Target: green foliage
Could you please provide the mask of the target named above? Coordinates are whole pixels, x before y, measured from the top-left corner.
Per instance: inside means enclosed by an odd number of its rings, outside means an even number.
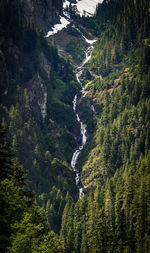
[[[71,26],[68,26],[67,33],[70,35],[77,37],[80,35],[80,32],[76,29]]]
[[[99,36],[91,60],[82,73],[82,77],[87,95],[94,103],[95,112],[94,121],[85,108],[82,112],[84,119],[88,124],[88,131],[93,134],[94,126],[96,131],[88,145],[83,152],[79,165],[82,169],[81,174],[81,179],[87,194],[76,202],[77,190],[75,184],[74,173],[68,164],[72,155],[72,150],[77,146],[73,136],[77,133],[79,128],[72,109],[72,100],[78,89],[73,69],[69,60],[60,59],[54,46],[48,43],[40,32],[29,25],[22,26],[18,14],[13,21],[13,9],[7,3],[1,3],[0,17],[2,24],[0,29],[5,30],[1,42],[1,50],[6,69],[9,74],[8,79],[12,81],[5,99],[2,96],[2,101],[8,108],[1,106],[2,119],[3,125],[8,125],[10,137],[17,156],[26,169],[29,169],[29,177],[32,181],[31,187],[38,191],[37,203],[46,211],[46,215],[34,204],[35,200],[32,192],[26,190],[28,187],[25,173],[22,167],[14,157],[12,150],[5,139],[5,131],[1,129],[2,138],[0,142],[1,179],[0,186],[0,203],[2,207],[0,211],[1,228],[0,241],[1,252],[64,252],[68,253],[73,252],[81,253],[94,252],[127,252],[148,253],[150,249],[150,176],[149,170],[150,164],[150,116],[150,92],[149,83],[150,77],[149,20],[149,1],[125,1],[111,0],[99,5],[94,19],[83,17],[82,23],[93,29],[93,33]],[[80,62],[85,47],[80,41],[76,44],[72,41],[67,47],[68,52],[72,54],[73,61]],[[41,115],[41,108],[37,103],[42,95],[42,86],[47,92],[46,115],[44,121]],[[77,22],[81,22],[79,15],[70,6],[70,14]],[[61,1],[52,1],[54,5],[61,9]],[[16,24],[16,33],[14,33],[14,24]],[[60,237],[51,230],[60,233]],[[5,25],[7,18],[9,26]],[[16,89],[19,82],[21,86]],[[36,90],[38,83],[40,88]],[[38,92],[40,96],[35,96]]]
[[[39,247],[38,248],[36,243],[35,245],[35,249],[34,247],[32,251],[34,253],[38,252],[41,253],[39,252],[43,253],[41,252],[50,253],[61,253],[65,252],[64,245],[63,247],[63,242],[59,240],[57,235],[52,231],[47,234],[49,235],[47,235],[43,238],[43,242],[42,240],[41,243]]]
[[[72,215],[69,214],[70,207],[66,206],[63,213],[61,235],[69,252],[136,252],[141,253],[150,251],[150,242],[149,238],[150,226],[149,220],[150,212],[149,204],[150,198],[149,164],[150,160],[149,151],[149,110],[150,106],[149,91],[149,73],[150,69],[149,54],[149,33],[148,28],[150,23],[149,14],[149,5],[148,1],[108,1],[104,1],[103,5],[99,5],[95,19],[97,22],[97,30],[100,34],[100,38],[95,46],[91,60],[82,75],[85,85],[85,90],[90,99],[93,99],[96,112],[95,116],[96,126],[96,131],[92,139],[81,155],[80,167],[82,167],[81,177],[82,183],[88,195],[83,197],[73,207]],[[109,12],[112,12],[107,23]],[[67,211],[69,215],[68,220],[66,216]],[[90,72],[91,78],[87,77]]]
[[[68,52],[72,57],[72,59],[75,64],[77,64],[81,63],[84,57],[85,53],[86,46],[85,45],[83,42],[83,39],[78,39],[77,41],[71,40],[66,46],[66,50],[65,48],[66,52]]]
[[[109,74],[115,68],[119,68],[123,56],[127,54],[128,50],[132,48],[133,43],[136,45],[140,45],[142,39],[149,38],[149,34],[148,30],[149,24],[148,1],[139,1],[138,3],[134,3],[134,1],[130,1],[125,4],[125,8],[123,3],[119,1],[111,1],[106,10],[112,11],[111,7],[113,4],[113,10],[118,12],[118,8],[115,8],[115,5],[120,6],[122,10],[118,13],[117,18],[116,15],[112,18],[110,14],[111,23],[108,23],[104,30],[100,27],[105,23],[97,23],[101,31],[105,30],[97,44],[93,52],[94,55],[93,60],[93,64],[91,61],[91,68],[96,69],[97,73],[105,76]],[[146,51],[150,49],[144,49],[144,47],[138,55],[143,58],[143,64],[144,68],[146,67],[145,60],[145,54],[142,50]],[[106,4],[101,5],[98,10],[101,14],[101,9],[106,8]],[[102,18],[103,15],[97,14],[97,19]],[[143,14],[138,15],[141,11]],[[144,29],[142,28],[144,23]],[[128,13],[128,15],[125,14]]]
[[[24,191],[24,186],[26,186],[26,178],[25,176],[26,174],[23,169],[22,166],[20,166],[16,160],[12,160],[14,156],[9,144],[6,139],[6,131],[1,127],[0,126],[1,136],[0,156],[1,158],[1,176],[2,174],[0,185],[0,200],[1,208],[0,212],[1,222],[1,227],[0,236],[1,244],[0,242],[2,253],[10,243],[10,236],[12,231],[11,229],[11,225],[15,220],[18,221],[22,218],[22,214],[26,209],[28,205],[28,204],[30,200],[30,206],[33,201],[33,195],[28,191]]]
[[[8,252],[50,252],[48,253],[55,252],[64,252],[64,250],[63,243],[59,240],[57,235],[52,231],[48,232],[48,228],[46,226],[43,215],[39,209],[37,210],[33,208],[29,212],[25,213],[20,223],[15,223],[13,226],[13,231],[16,231],[16,233],[12,235],[12,245],[8,250]]]
[[[11,160],[13,156],[12,149],[11,149],[9,144],[6,140],[6,131],[0,124],[0,164],[2,165],[1,170],[1,180],[2,180],[11,175],[12,173],[12,162]]]
[[[110,229],[108,225],[107,226],[107,221],[104,212],[103,208],[100,212],[99,216],[98,216],[96,224],[94,230],[92,238],[92,247],[91,252],[108,252],[108,249],[110,253],[111,251],[111,244],[113,240],[113,238],[110,232]]]
[[[71,193],[75,197],[77,189],[76,190],[74,175],[69,165],[63,165],[64,161],[70,162],[73,148],[75,148],[76,144],[73,134],[77,132],[79,128],[77,121],[72,108],[72,101],[74,96],[78,89],[78,85],[75,78],[72,67],[69,61],[59,58],[56,47],[50,43],[44,38],[44,34],[30,24],[25,22],[20,22],[19,26],[21,30],[20,35],[17,40],[13,40],[12,46],[10,46],[12,39],[12,34],[3,33],[3,39],[1,45],[1,50],[3,54],[7,76],[9,80],[9,87],[8,92],[5,97],[1,96],[1,102],[7,107],[8,111],[4,112],[5,108],[2,108],[1,115],[4,115],[3,120],[9,129],[10,138],[12,142],[15,153],[19,160],[29,172],[29,177],[32,182],[31,187],[39,193],[46,192],[52,189],[54,184],[66,194],[72,183],[73,187]],[[3,14],[1,18],[4,23],[5,13],[7,7],[12,7],[11,13],[15,9],[17,13],[17,6],[11,4],[9,0],[6,5],[1,3]],[[46,94],[47,101],[45,103],[47,117],[43,121],[42,110],[42,96]],[[62,1],[55,1],[54,5],[58,7],[62,6]],[[51,157],[44,155],[49,151]],[[51,161],[58,160],[57,165]],[[59,175],[60,171],[63,171],[63,176]],[[20,11],[21,3],[18,8],[18,11]],[[67,175],[69,180],[65,179]],[[38,145],[39,149],[35,150]]]
[[[7,179],[4,179],[0,184],[0,199],[1,209],[0,213],[1,227],[0,238],[1,244],[0,242],[1,248],[2,253],[10,243],[10,236],[12,231],[11,226],[11,225],[15,220],[19,220],[20,219],[22,214],[26,207],[25,202],[20,196],[18,192],[18,188],[14,185],[14,183]]]
[[[46,218],[42,210],[36,205],[33,193],[24,189],[28,186],[28,184],[25,177],[26,173],[21,165],[17,161],[12,159],[12,152],[9,144],[7,143],[6,138],[5,130],[1,127],[2,139],[1,143],[5,143],[5,145],[1,145],[1,169],[6,172],[1,179],[0,186],[0,207],[1,205],[0,214],[0,248],[1,252],[15,252],[13,253],[22,252],[64,252],[64,248],[63,244],[58,237],[53,231],[49,231],[48,222],[47,224]],[[46,154],[48,158],[50,154]]]

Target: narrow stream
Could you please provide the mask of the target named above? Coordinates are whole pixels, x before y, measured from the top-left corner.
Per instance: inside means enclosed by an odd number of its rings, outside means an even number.
[[[84,196],[84,189],[81,184],[80,179],[80,174],[76,167],[78,160],[79,156],[87,141],[87,133],[86,124],[83,123],[80,119],[76,109],[77,105],[77,95],[75,95],[73,102],[73,108],[74,112],[76,115],[77,119],[80,124],[80,134],[82,138],[81,145],[78,146],[78,147],[73,154],[71,162],[71,165],[76,174],[75,179],[77,187],[78,185],[79,191],[79,197],[80,199],[83,194]],[[83,66],[90,60],[93,48],[93,44],[97,41],[95,40],[90,40],[86,38],[78,28],[74,25],[73,24],[73,28],[75,28],[81,35],[85,40],[88,45],[89,43],[89,46],[86,51],[85,53],[85,57],[83,61],[79,67],[77,69],[76,74],[76,78],[79,84],[81,85],[82,89],[81,94],[82,92],[82,97],[86,95],[85,94],[83,94],[84,87],[83,89],[82,83],[80,79],[80,75],[82,71]],[[53,28],[49,31],[45,37],[48,37],[53,35],[57,33],[60,31],[70,23],[70,16],[64,11],[63,13],[64,17],[60,16],[60,22],[59,24],[55,24]],[[63,11],[69,3],[67,0],[63,2]],[[92,104],[91,109],[94,113],[94,107]],[[90,4],[93,9],[92,0]],[[45,109],[45,107],[43,107],[43,112]],[[45,100],[46,102],[46,98],[45,96]]]
[[[76,113],[77,120],[80,124],[80,134],[82,138],[81,145],[78,146],[78,147],[73,154],[71,162],[71,166],[76,174],[75,179],[77,187],[78,185],[79,191],[79,198],[81,198],[84,193],[84,189],[80,181],[80,174],[76,167],[78,160],[79,156],[87,141],[87,133],[86,124],[83,123],[80,118],[78,114],[76,109],[77,105],[77,102],[78,98],[76,94],[73,101],[73,108],[75,115]],[[80,75],[82,71],[83,66],[90,60],[93,48],[93,43],[97,42],[95,41],[97,40],[89,40],[84,36],[82,35],[88,44],[90,44],[85,53],[85,58],[82,63],[77,69],[76,74],[76,78],[79,84],[81,85],[82,89],[81,94],[82,92],[82,96],[84,96],[83,93],[83,88],[82,83],[80,79]]]

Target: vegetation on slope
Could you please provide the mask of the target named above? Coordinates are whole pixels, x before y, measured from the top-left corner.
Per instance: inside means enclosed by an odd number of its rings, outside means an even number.
[[[31,191],[25,191],[24,171],[16,160],[12,160],[9,146],[2,137],[1,145],[2,175],[0,198],[3,207],[0,212],[3,231],[0,238],[2,252],[21,252],[82,252],[92,252],[149,253],[150,249],[150,146],[150,88],[149,84],[150,76],[150,36],[149,32],[150,22],[150,6],[147,0],[114,1],[105,1],[100,5],[94,18],[81,18],[72,11],[72,17],[78,22],[82,22],[89,28],[93,28],[93,33],[99,36],[91,61],[87,65],[82,77],[84,81],[88,97],[93,100],[96,113],[94,123],[96,130],[92,139],[83,152],[80,161],[82,183],[89,194],[75,202],[77,190],[75,186],[74,175],[68,163],[72,149],[75,145],[74,139],[70,133],[76,134],[78,126],[73,115],[72,102],[74,94],[78,89],[71,65],[64,60],[60,59],[54,46],[49,44],[43,39],[43,35],[29,25],[25,25],[21,35],[17,32],[17,40],[11,35],[6,39],[7,31],[1,42],[1,63],[6,82],[6,86],[2,86],[4,95],[1,106],[2,124],[8,126],[10,137],[17,156],[29,171],[29,175],[32,180],[32,187],[38,192],[37,203],[46,210],[46,215],[49,225],[35,203]],[[41,101],[45,96],[47,91],[47,110],[44,118],[41,109]],[[60,236],[55,235],[51,230],[60,232]],[[30,68],[26,72],[25,67]],[[24,77],[21,73],[27,73]]]
[[[59,240],[57,235],[52,231],[50,229],[47,221],[45,216],[43,212],[35,203],[35,194],[31,191],[27,190],[29,184],[26,176],[26,172],[15,157],[12,149],[10,145],[6,139],[6,132],[4,128],[0,125],[0,132],[1,136],[0,143],[0,160],[1,168],[0,191],[0,234],[0,251],[3,252],[49,252],[53,253],[56,252],[64,252],[63,242]]]
[[[1,67],[0,76],[1,86],[0,101],[1,99],[0,112],[2,125],[9,129],[9,136],[18,159],[28,172],[28,176],[31,181],[30,188],[35,190],[39,196],[38,200],[39,204],[45,206],[40,200],[44,194],[44,203],[49,199],[48,195],[55,194],[54,199],[47,210],[54,209],[52,219],[58,220],[53,229],[58,232],[60,227],[62,211],[65,204],[65,199],[68,192],[75,200],[77,197],[77,188],[75,184],[75,176],[69,163],[76,145],[75,135],[79,130],[79,125],[73,112],[72,103],[74,96],[79,91],[79,86],[76,81],[74,71],[69,61],[59,58],[55,45],[51,44],[44,38],[44,34],[35,27],[25,15],[20,16],[21,10],[23,11],[23,3],[18,5],[18,1],[15,2],[7,1],[7,3],[1,3],[1,12],[0,23],[1,38],[0,61]],[[60,194],[64,204],[60,204],[60,208],[55,208],[59,194]],[[10,11],[10,16],[7,23],[5,22]],[[12,13],[16,13],[15,17]]]
[[[80,167],[82,167],[81,179],[85,189],[89,192],[88,196],[85,196],[75,204],[66,205],[63,216],[61,234],[68,252],[144,252],[148,253],[150,249],[150,242],[149,238],[150,234],[150,190],[150,133],[149,129],[150,115],[150,87],[149,83],[150,77],[150,57],[149,40],[150,36],[149,31],[150,22],[149,1],[129,1],[124,8],[119,8],[118,14],[115,16],[106,24],[104,18],[104,27],[100,23],[99,30],[101,35],[94,49],[92,59],[86,67],[87,68],[93,80],[87,82],[84,76],[85,90],[89,93],[86,95],[93,99],[96,112],[95,118],[96,124],[96,131],[94,137],[85,149],[80,160]],[[106,13],[111,12],[111,1],[107,3],[107,9]],[[106,2],[99,6],[98,13],[105,7]],[[96,18],[101,19],[97,14]]]

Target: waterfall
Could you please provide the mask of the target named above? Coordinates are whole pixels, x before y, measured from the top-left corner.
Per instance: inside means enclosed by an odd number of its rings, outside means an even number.
[[[80,174],[76,167],[80,154],[84,147],[87,141],[87,126],[81,120],[76,110],[78,98],[76,94],[73,100],[73,108],[75,115],[76,113],[77,120],[80,124],[80,133],[82,138],[81,145],[78,146],[78,147],[73,154],[71,162],[71,166],[76,174],[75,179],[77,187],[78,185],[79,191],[79,198],[81,198],[84,193],[84,189],[81,184],[80,179]],[[93,44],[94,42],[95,44],[96,40],[89,40],[84,36],[83,36],[87,43],[90,44],[85,53],[85,57],[83,61],[80,66],[79,65],[76,71],[76,78],[79,84],[81,85],[82,89],[82,93],[83,93],[83,89],[81,80],[80,79],[80,75],[82,71],[83,66],[90,60],[93,48]],[[85,95],[82,95],[82,96],[83,97]]]

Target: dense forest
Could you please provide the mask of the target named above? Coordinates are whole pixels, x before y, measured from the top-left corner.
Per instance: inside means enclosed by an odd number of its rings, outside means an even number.
[[[1,166],[0,189],[0,252],[24,252],[99,253],[103,252],[112,253],[150,253],[150,247],[150,28],[150,4],[148,0],[130,0],[126,1],[112,0],[99,4],[93,17],[81,17],[70,7],[68,11],[72,19],[87,35],[97,37],[97,41],[94,46],[91,59],[84,67],[81,77],[87,99],[93,103],[95,113],[93,117],[82,107],[84,119],[88,126],[89,136],[88,142],[84,148],[79,159],[78,166],[81,176],[81,182],[86,194],[78,200],[78,189],[75,183],[75,174],[70,165],[72,155],[78,142],[77,138],[80,128],[72,107],[72,101],[76,93],[80,94],[80,87],[76,80],[75,73],[75,68],[82,59],[85,47],[78,33],[69,26],[67,32],[74,35],[78,42],[70,42],[66,48],[66,57],[60,57],[54,41],[45,39],[43,27],[47,27],[47,15],[42,16],[48,6],[48,1],[40,0],[39,4],[44,8],[39,15],[42,21],[38,23],[36,17],[32,18],[27,12],[26,1],[12,1],[0,2],[0,80],[1,84],[0,97],[0,114],[1,118],[0,133],[0,162]],[[49,1],[55,20],[62,12],[62,1]],[[35,3],[34,8],[40,9]]]

